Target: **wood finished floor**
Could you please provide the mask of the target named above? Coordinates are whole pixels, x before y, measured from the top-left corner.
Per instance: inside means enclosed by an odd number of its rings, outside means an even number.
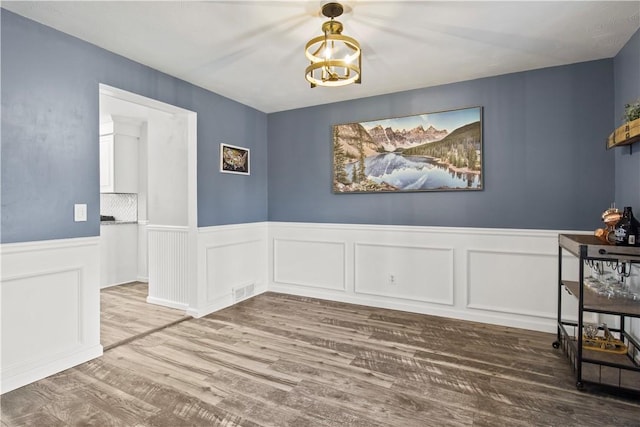
[[[148,294],[148,284],[140,282],[133,282],[128,284],[109,287],[101,290],[101,322],[100,326],[101,342],[105,350],[118,345],[138,336],[148,333],[173,323],[188,319],[191,316],[185,316],[184,310],[174,309],[147,303],[146,298]]]
[[[298,426],[640,426],[640,401],[576,390],[569,364],[562,354],[551,347],[554,335],[272,293],[267,293],[203,318],[186,320],[109,350],[102,357],[1,396],[2,426],[114,425],[131,426]]]

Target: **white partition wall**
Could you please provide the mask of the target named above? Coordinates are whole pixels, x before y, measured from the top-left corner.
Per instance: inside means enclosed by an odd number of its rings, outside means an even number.
[[[359,225],[339,224],[271,223],[269,227],[269,290],[300,295],[503,325],[551,332],[555,331],[558,263],[557,231]],[[576,271],[566,271],[567,276],[578,276]],[[572,308],[568,306],[563,309],[571,316]],[[576,266],[568,261],[565,266]]]
[[[267,261],[268,257],[267,236],[268,223],[253,223],[200,228],[197,237],[197,292],[193,297],[188,313],[195,317],[200,317],[266,291],[267,287]]]
[[[195,138],[196,120],[195,113],[185,112],[171,113],[153,109],[149,109],[146,130],[146,183],[145,196],[146,204],[143,208],[147,218],[146,225],[140,234],[147,237],[147,269],[149,288],[148,302],[160,305],[186,310],[189,306],[189,299],[196,286],[192,279],[195,274],[194,260],[196,225],[196,181]]]
[[[100,320],[99,291],[100,278],[99,267],[99,237],[6,244],[1,245],[2,264],[0,296],[1,302],[1,385],[3,393],[91,359],[101,355],[99,324]]]

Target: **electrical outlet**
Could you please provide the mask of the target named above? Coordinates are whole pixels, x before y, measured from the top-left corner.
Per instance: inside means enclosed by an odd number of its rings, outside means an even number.
[[[396,279],[397,279],[395,275],[393,274],[389,274],[388,279],[388,281],[390,285],[394,285],[397,284]]]
[[[75,204],[74,207],[74,221],[77,222],[83,222],[87,221],[87,205],[85,204]]]

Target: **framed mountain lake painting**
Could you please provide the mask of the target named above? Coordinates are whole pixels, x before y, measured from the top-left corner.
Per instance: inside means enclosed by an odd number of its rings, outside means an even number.
[[[333,193],[364,193],[438,191],[463,191],[483,189],[482,120],[482,106],[431,113],[354,123],[333,125]]]
[[[250,149],[226,144],[220,144],[220,172],[227,173],[249,175],[250,173]]]

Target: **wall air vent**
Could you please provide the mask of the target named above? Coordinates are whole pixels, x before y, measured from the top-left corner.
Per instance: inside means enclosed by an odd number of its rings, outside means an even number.
[[[248,298],[254,295],[255,291],[255,283],[250,283],[238,288],[233,288],[232,291],[234,302],[238,302]]]

